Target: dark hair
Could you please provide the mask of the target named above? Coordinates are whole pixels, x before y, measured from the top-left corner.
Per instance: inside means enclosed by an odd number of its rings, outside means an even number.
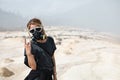
[[[34,25],[41,26],[42,24],[42,23],[39,19],[35,18],[31,19],[27,24],[27,28],[30,29],[30,25]]]

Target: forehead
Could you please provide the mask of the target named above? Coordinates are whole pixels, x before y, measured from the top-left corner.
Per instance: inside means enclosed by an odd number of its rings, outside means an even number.
[[[35,25],[31,24],[30,26],[30,30],[31,29],[38,27],[40,26],[33,24]]]

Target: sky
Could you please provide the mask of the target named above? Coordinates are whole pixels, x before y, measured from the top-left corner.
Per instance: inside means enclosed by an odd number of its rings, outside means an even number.
[[[42,19],[43,23],[47,25],[60,26],[77,26],[83,28],[94,29],[98,31],[108,32],[118,34],[120,34],[120,0],[0,0],[0,8],[5,11],[11,12],[22,16],[29,19],[35,17],[40,17],[38,18]]]

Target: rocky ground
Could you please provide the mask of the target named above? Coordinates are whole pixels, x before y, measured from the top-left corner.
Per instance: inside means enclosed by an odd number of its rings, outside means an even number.
[[[46,33],[54,38],[57,48],[56,52],[55,53],[57,68],[57,72],[58,80],[120,80],[120,45],[119,40],[118,40],[113,36],[103,33],[94,31],[81,29],[77,28],[73,28],[53,27],[47,27],[46,29]],[[25,66],[23,62],[24,60],[24,36],[28,36],[27,32],[23,31],[16,31],[10,32],[6,31],[8,32],[0,32],[0,62],[1,60],[0,67],[0,80],[23,80],[30,70],[27,66]]]

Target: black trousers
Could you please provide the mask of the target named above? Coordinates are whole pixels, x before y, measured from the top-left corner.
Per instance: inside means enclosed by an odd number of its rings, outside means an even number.
[[[52,80],[52,77],[53,71],[45,70],[35,71],[37,70],[31,70],[31,72],[29,74],[24,80]]]

